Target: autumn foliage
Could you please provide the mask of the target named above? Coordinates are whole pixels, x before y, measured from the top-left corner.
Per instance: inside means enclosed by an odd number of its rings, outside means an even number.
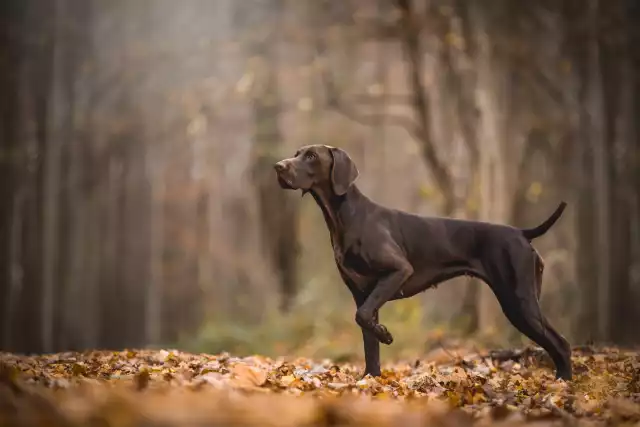
[[[212,355],[183,353],[178,351],[98,351],[29,357],[7,354],[1,355],[0,426],[184,426],[225,425],[282,426],[369,425],[374,426],[463,425],[586,424],[631,425],[640,422],[640,356],[634,352],[615,349],[578,349],[574,355],[575,378],[572,382],[556,381],[542,350],[528,348],[522,351],[459,354],[445,351],[449,356],[388,365],[380,378],[360,377],[362,366],[355,364],[335,364],[331,361],[287,358],[272,359],[257,355],[240,359],[227,354]]]

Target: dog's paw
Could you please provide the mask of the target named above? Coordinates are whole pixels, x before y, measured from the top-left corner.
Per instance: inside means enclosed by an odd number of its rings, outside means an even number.
[[[368,369],[366,370],[355,379],[358,381],[359,381],[363,379],[368,375],[375,378],[375,377],[379,377],[381,376],[381,372],[378,368],[378,370],[373,369],[369,370]]]
[[[377,324],[374,328],[374,332],[379,341],[384,344],[389,345],[393,342],[393,337],[391,334],[384,325],[381,324]]]
[[[564,370],[560,370],[556,371],[555,379],[558,380],[571,381],[572,379],[572,373],[570,369],[562,369]]]

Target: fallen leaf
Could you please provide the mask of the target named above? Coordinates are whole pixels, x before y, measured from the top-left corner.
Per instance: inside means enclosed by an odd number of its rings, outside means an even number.
[[[238,364],[233,367],[231,372],[234,376],[235,384],[239,386],[258,387],[264,385],[267,380],[267,372],[259,368],[250,366],[245,364]]]

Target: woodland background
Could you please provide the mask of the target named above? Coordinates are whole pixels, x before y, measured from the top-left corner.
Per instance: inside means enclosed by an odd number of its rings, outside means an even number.
[[[0,9],[0,350],[26,352],[173,346],[192,351],[303,355],[339,358],[361,357],[360,332],[353,320],[354,305],[336,270],[323,217],[311,199],[278,188],[272,164],[304,144],[321,143],[346,148],[360,169],[359,187],[377,202],[418,213],[495,221],[523,227],[538,225],[564,199],[570,205],[551,232],[534,243],[546,261],[542,306],[553,324],[575,344],[597,342],[631,345],[639,343],[640,295],[640,3],[633,0],[542,0],[537,2],[449,0],[213,0],[4,0]],[[385,305],[380,316],[397,340],[383,351],[398,357],[422,353],[442,339],[471,338],[497,346],[526,342],[505,320],[486,285],[459,278],[412,299]]]

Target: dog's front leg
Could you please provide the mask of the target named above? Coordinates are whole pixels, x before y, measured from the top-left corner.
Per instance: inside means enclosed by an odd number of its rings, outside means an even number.
[[[365,367],[365,371],[358,379],[362,379],[368,374],[374,377],[381,375],[380,362],[380,343],[378,339],[372,331],[361,327],[364,347]],[[364,296],[354,295],[357,308],[361,307],[365,300]],[[374,314],[374,322],[378,324],[378,313],[377,310]]]
[[[385,326],[378,323],[378,319],[377,314],[380,308],[395,295],[406,281],[413,273],[412,267],[407,263],[398,262],[397,267],[390,273],[378,282],[363,304],[359,307],[356,313],[356,323],[362,328],[371,332],[381,342],[388,345],[393,342],[393,338]]]
[[[376,336],[372,331],[362,328],[361,328],[363,337],[365,361],[365,370],[362,376],[363,378],[368,374],[374,377],[381,376],[380,359],[380,342]],[[374,321],[378,324],[378,315],[376,312],[374,316]]]
[[[369,330],[361,327],[363,342],[365,362],[365,368],[364,373],[360,375],[358,379],[362,379],[368,374],[374,377],[381,375],[380,362],[380,343],[376,336]],[[351,280],[345,273],[339,264],[339,271],[343,280],[351,292],[357,309],[358,309],[365,303],[366,297]],[[374,322],[378,323],[378,313],[377,310],[374,314]]]
[[[374,333],[370,330],[361,327],[364,346],[365,366],[365,370],[360,379],[365,377],[369,373],[372,377],[381,376],[380,359],[380,342]],[[378,315],[377,311],[374,315],[374,319],[375,323],[378,323]]]

